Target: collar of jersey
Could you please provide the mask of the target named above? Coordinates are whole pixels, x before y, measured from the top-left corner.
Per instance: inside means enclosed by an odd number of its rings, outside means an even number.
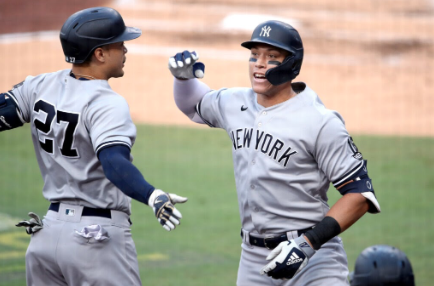
[[[87,81],[91,80],[86,78],[81,77],[79,78],[78,79],[78,80]],[[73,73],[72,70],[69,75],[75,79],[77,79]]]

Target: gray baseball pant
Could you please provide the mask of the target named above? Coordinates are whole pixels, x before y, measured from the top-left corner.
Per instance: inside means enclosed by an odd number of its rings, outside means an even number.
[[[252,246],[247,239],[243,239],[242,248],[237,280],[237,286],[262,286],[266,285],[275,286],[322,286],[326,285],[341,286],[345,286],[349,285],[348,280],[348,266],[347,257],[340,237],[335,237],[321,247],[309,261],[306,267],[299,273],[290,280],[282,280],[260,275],[260,270],[268,263],[265,259],[271,251],[262,247]],[[298,236],[297,231],[287,233],[288,239],[293,239]],[[249,236],[244,235],[245,238]]]
[[[74,205],[61,204],[58,212],[49,210],[43,220],[43,229],[32,235],[26,254],[26,277],[28,286],[75,285],[85,286],[90,285],[112,286],[127,285],[142,285],[140,280],[136,249],[131,235],[129,217],[126,213],[118,211],[111,211],[111,218],[92,216],[81,216],[83,207]],[[80,232],[83,228],[92,225],[100,225],[107,231],[109,238],[101,241],[82,237],[76,231]],[[73,213],[64,210],[73,209]]]

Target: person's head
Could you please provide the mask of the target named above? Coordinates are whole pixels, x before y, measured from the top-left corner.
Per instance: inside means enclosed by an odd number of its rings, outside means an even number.
[[[85,67],[91,65],[98,67],[107,78],[123,76],[123,67],[127,50],[124,45],[124,41],[135,39],[141,35],[141,30],[136,28],[126,27],[121,15],[115,9],[104,7],[96,7],[82,10],[75,13],[69,17],[63,25],[60,34],[60,38],[66,61],[74,65]]]
[[[303,57],[303,45],[299,33],[290,25],[280,21],[271,20],[260,24],[254,30],[250,40],[242,43],[241,45],[246,48],[251,50],[251,55],[249,68],[252,87],[255,92],[261,93],[283,88],[287,85],[290,85],[291,81],[299,74],[301,68]]]
[[[356,260],[354,272],[350,273],[350,286],[413,286],[415,285],[413,272],[411,264],[405,253],[395,247],[387,245],[374,245],[363,250]]]
[[[75,66],[88,67],[92,66],[101,69],[100,75],[104,74],[103,78],[112,78],[122,77],[124,74],[123,68],[126,60],[126,56],[125,56],[128,51],[123,42],[117,42],[97,47],[99,48],[94,49],[85,62],[81,64],[74,64]]]

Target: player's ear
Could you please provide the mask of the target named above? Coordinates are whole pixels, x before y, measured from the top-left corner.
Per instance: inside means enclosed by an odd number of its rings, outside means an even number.
[[[105,62],[106,52],[106,51],[103,47],[99,47],[94,50],[93,55],[97,61],[101,62],[101,63]]]

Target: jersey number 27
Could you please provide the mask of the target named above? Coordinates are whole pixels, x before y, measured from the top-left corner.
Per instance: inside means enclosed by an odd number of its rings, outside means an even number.
[[[48,153],[53,154],[54,152],[54,140],[47,138],[52,130],[52,123],[56,117],[56,123],[60,125],[62,122],[66,123],[66,129],[64,133],[64,137],[61,143],[60,151],[63,156],[70,157],[78,157],[78,153],[77,150],[72,148],[74,137],[75,130],[76,130],[79,118],[79,114],[58,110],[56,111],[55,106],[43,100],[40,100],[35,103],[34,107],[34,111],[38,113],[41,111],[45,112],[47,115],[44,123],[38,119],[34,119],[34,124],[38,131],[44,134],[44,141],[41,140],[41,136],[39,136],[39,142],[42,149]]]

